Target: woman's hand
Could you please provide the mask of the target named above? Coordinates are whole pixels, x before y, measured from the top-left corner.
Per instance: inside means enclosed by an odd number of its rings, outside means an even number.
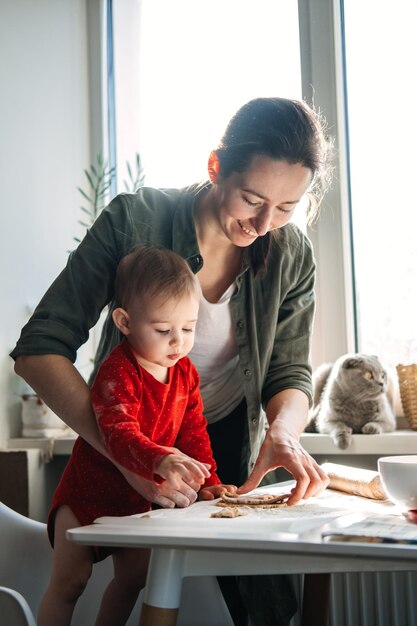
[[[296,485],[292,490],[292,494],[288,501],[288,505],[293,505],[301,500],[316,495],[326,488],[329,482],[328,476],[311,456],[304,450],[299,441],[299,437],[305,425],[308,406],[305,394],[298,390],[288,389],[273,397],[267,406],[267,414],[270,425],[256,462],[250,475],[246,481],[238,490],[239,494],[247,493],[257,487],[265,475],[272,470],[282,467],[290,473],[296,481]]]
[[[265,475],[270,471],[279,467],[283,467],[292,475],[296,482],[296,486],[292,490],[292,494],[288,501],[288,505],[293,505],[301,500],[318,494],[326,487],[329,481],[328,477],[316,462],[303,448],[296,437],[281,428],[275,429],[273,427],[268,430],[257,460],[252,472],[245,483],[238,490],[239,494],[246,493],[257,487]]]
[[[184,480],[179,480],[175,488],[167,481],[157,484],[138,475],[118,465],[121,472],[132,488],[148,501],[159,505],[164,508],[175,508],[173,507],[185,508],[197,500],[197,492],[201,485],[199,482],[188,484]]]
[[[215,485],[204,487],[199,491],[198,496],[198,500],[212,500],[220,497],[226,493],[229,494],[235,494],[237,491],[237,487],[234,485],[230,485],[219,484]]]

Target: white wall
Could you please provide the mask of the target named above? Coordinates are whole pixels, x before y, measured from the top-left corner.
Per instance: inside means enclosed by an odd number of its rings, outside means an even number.
[[[4,446],[9,436],[17,436],[20,430],[18,395],[24,384],[14,373],[12,361],[8,355],[31,311],[47,287],[66,261],[68,249],[74,247],[73,236],[80,233],[78,225],[80,196],[75,187],[84,185],[83,169],[90,164],[89,92],[86,0],[0,0],[0,151],[1,229],[0,262],[2,305],[0,309],[0,447]]]

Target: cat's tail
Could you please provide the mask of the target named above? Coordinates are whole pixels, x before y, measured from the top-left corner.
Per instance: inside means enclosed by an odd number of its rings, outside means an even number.
[[[311,419],[307,424],[304,430],[304,432],[309,433],[316,433],[318,432],[317,428],[316,421],[315,419]]]
[[[304,430],[304,432],[311,433],[316,433],[318,432],[317,425],[317,419],[321,406],[319,405],[317,406],[312,408],[309,413],[308,420],[307,424]]]
[[[313,384],[313,408],[317,407],[320,403],[324,390],[330,374],[333,367],[333,363],[324,363],[317,367],[313,374],[312,382]]]
[[[333,363],[324,363],[315,370],[313,377],[313,404],[310,410],[307,424],[303,432],[315,433],[319,432],[317,425],[317,418],[321,409],[321,399],[323,395],[326,384],[333,366]]]

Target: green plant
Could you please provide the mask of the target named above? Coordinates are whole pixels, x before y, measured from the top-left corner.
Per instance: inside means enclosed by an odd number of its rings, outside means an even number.
[[[84,170],[84,174],[87,180],[87,189],[85,190],[78,186],[77,189],[82,196],[85,202],[80,208],[84,215],[78,222],[81,226],[88,229],[92,225],[106,205],[108,200],[109,191],[116,174],[116,167],[110,167],[100,154],[98,154],[95,165],[91,164],[89,169]],[[126,164],[128,175],[128,180],[123,180],[126,192],[134,192],[144,184],[145,177],[139,153],[136,153],[133,169],[127,160]],[[81,242],[79,237],[73,237],[77,244]]]
[[[91,165],[89,169],[83,170],[88,183],[88,190],[84,191],[81,187],[76,187],[80,193],[87,202],[87,206],[79,206],[86,217],[77,221],[84,228],[89,228],[94,222],[106,204],[108,192],[115,176],[115,167],[109,167],[100,154],[97,157],[97,165]],[[80,240],[77,236],[73,238],[78,244]]]
[[[135,157],[134,168],[134,173],[128,161],[126,161],[126,165],[129,179],[128,181],[124,180],[125,190],[132,193],[136,192],[138,189],[144,185],[145,177],[141,160],[139,153],[136,153]]]

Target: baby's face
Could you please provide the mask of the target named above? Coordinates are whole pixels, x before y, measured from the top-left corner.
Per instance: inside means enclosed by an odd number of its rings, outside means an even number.
[[[179,359],[187,355],[193,346],[199,306],[199,301],[195,295],[188,295],[181,298],[174,298],[166,300],[152,300],[147,303],[141,303],[137,306],[133,306],[129,312],[130,319],[128,341],[136,353],[139,362],[147,369],[151,366],[159,366],[164,368],[173,366]]]

